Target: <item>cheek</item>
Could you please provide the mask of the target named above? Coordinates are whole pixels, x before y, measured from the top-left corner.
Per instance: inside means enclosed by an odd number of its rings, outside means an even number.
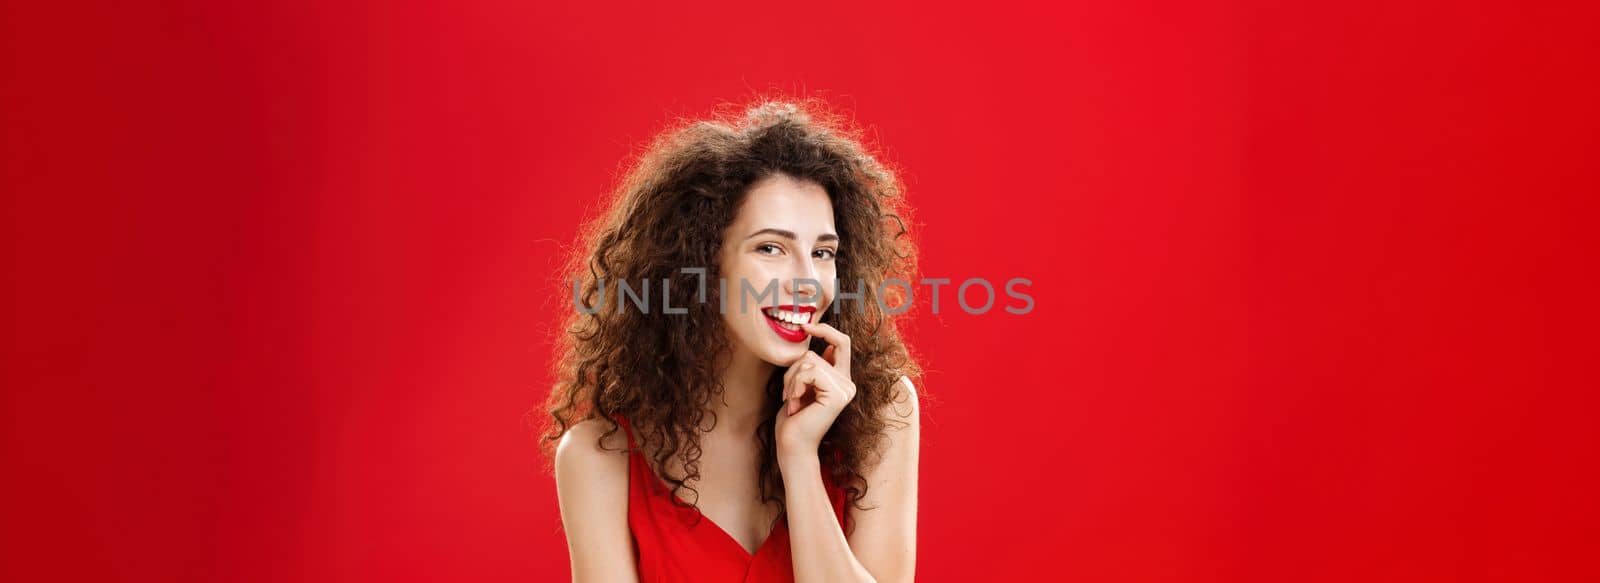
[[[826,307],[831,306],[834,298],[837,297],[838,287],[835,277],[837,277],[831,268],[827,269],[819,270],[819,279],[822,283],[821,290],[821,306]]]
[[[738,311],[729,309],[720,315],[724,324],[724,328],[736,337],[742,336],[741,331],[745,324],[739,317]]]
[[[761,273],[747,262],[742,262],[734,257],[723,261],[719,266],[721,285],[725,286],[725,298],[728,303],[721,316],[730,327],[738,328],[748,326],[753,320],[751,316],[763,318],[753,300],[746,299],[745,311],[741,312],[741,298],[744,282],[750,281],[759,294]],[[709,282],[708,294],[716,295],[718,282]]]
[[[756,267],[747,257],[736,254],[725,254],[720,262],[719,269],[724,277],[735,283],[740,278],[748,279],[758,274]]]
[[[749,279],[751,275],[748,266],[740,262],[735,258],[724,258],[718,266],[717,275],[721,282],[711,281],[707,283],[714,288],[719,284],[726,287],[726,295],[729,300],[736,303],[740,289],[741,281]]]
[[[724,313],[720,314],[724,328],[727,332],[730,340],[742,344],[749,344],[760,330],[759,325],[765,325],[761,322],[757,322],[755,318],[764,318],[759,311],[752,309],[747,312],[741,312],[736,298],[730,295],[730,304]]]

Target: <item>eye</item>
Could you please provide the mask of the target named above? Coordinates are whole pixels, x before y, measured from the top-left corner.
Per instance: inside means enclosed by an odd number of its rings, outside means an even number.
[[[775,255],[781,253],[781,248],[774,244],[770,243],[763,243],[758,245],[755,249],[756,252],[765,255]]]
[[[830,248],[824,248],[818,249],[814,252],[814,256],[815,256],[821,259],[830,260],[835,259],[837,254],[835,250]]]

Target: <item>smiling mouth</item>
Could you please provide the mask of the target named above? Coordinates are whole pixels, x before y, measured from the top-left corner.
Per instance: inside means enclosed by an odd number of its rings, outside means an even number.
[[[802,329],[801,324],[810,323],[816,311],[816,306],[796,306],[783,308],[765,307],[761,310],[776,334],[785,340],[792,342],[801,342],[810,336]]]
[[[799,311],[788,310],[790,309],[766,307],[761,310],[767,317],[775,321],[781,326],[789,330],[801,330],[800,324],[809,323],[811,319],[811,314],[816,311],[812,306],[799,307]]]

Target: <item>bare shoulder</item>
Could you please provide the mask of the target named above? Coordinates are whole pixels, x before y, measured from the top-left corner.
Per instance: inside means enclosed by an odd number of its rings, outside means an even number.
[[[627,516],[629,480],[626,436],[620,431],[606,436],[612,425],[602,420],[586,420],[571,426],[558,442],[555,458],[555,475],[563,528],[566,532],[574,580],[591,581],[633,580],[636,575]]]
[[[903,375],[891,386],[889,403],[885,407],[883,413],[891,422],[896,421],[913,424],[917,424],[920,416],[920,401],[917,387],[913,384],[909,377]]]
[[[621,479],[625,485],[627,464],[626,437],[620,430],[608,436],[604,434],[611,429],[610,424],[598,419],[588,419],[575,424],[565,432],[556,447],[555,468],[558,484],[571,478],[586,485],[600,485],[594,482],[608,482]]]
[[[920,400],[917,388],[908,377],[903,376],[893,383],[890,401],[885,407],[888,419],[887,444],[878,463],[866,470],[863,476],[868,486],[863,495],[861,509],[850,508],[856,527],[847,534],[848,544],[864,568],[878,581],[913,581],[915,575],[920,426]]]

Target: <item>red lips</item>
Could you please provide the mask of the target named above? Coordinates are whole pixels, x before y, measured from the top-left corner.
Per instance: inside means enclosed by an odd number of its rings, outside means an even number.
[[[763,315],[766,319],[769,325],[778,336],[789,342],[798,343],[806,341],[810,335],[802,329],[788,329],[778,320],[773,318],[766,310],[762,310]],[[796,305],[790,306],[782,306],[780,309],[805,315],[808,322],[817,309],[814,305]]]

